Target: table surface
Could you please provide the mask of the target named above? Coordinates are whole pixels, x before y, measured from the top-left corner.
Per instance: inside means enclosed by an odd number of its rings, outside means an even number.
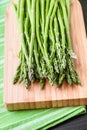
[[[50,129],[51,130],[87,130],[87,114],[79,116],[73,118],[69,120],[64,122],[65,123],[62,123]],[[82,5],[84,17],[85,24],[86,30],[86,34],[87,32],[87,0],[79,0]]]

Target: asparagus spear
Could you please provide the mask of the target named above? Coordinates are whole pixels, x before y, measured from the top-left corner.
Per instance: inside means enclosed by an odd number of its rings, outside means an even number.
[[[17,9],[17,16],[19,19],[20,15],[20,4],[21,0],[18,0]]]
[[[52,26],[54,18],[58,5],[58,0],[56,0],[54,6],[50,20],[50,35],[52,42],[51,48],[52,48],[51,52],[51,56],[50,56],[53,60],[53,58],[55,55],[55,39],[53,30],[53,26]]]
[[[44,34],[45,22],[45,0],[40,0],[41,4],[41,10],[42,22],[42,34],[44,38]]]
[[[31,16],[32,14],[31,23],[32,21],[31,26],[31,39],[29,49],[29,78],[31,82],[33,74],[33,68],[32,70],[33,66],[32,61],[33,59],[32,54],[33,56],[33,51],[35,39],[35,4],[36,0],[32,0],[32,3]]]
[[[13,80],[13,84],[16,84],[18,81],[20,77],[20,73],[21,63],[20,63],[17,68],[16,73]]]
[[[28,53],[26,47],[24,36],[24,10],[25,0],[21,0],[20,5],[20,19],[19,17],[20,25],[20,36],[22,49],[28,63]]]
[[[50,7],[48,13],[48,15],[46,17],[46,23],[45,27],[44,40],[44,46],[43,44],[44,48],[44,52],[47,58],[48,58],[47,48],[47,44],[48,32],[49,22],[52,11],[55,1],[53,0],[51,0]],[[48,64],[49,64],[49,63],[48,62]]]
[[[50,0],[46,0],[46,16],[47,16],[50,4]]]

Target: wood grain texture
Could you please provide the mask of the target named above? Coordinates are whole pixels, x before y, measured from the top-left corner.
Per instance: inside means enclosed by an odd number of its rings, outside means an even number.
[[[63,84],[62,88],[57,88],[56,86],[50,87],[50,86],[47,80],[47,82],[44,90],[42,90],[40,89],[40,85],[37,83],[32,84],[30,88],[27,91],[26,89],[23,84],[23,83],[19,85],[20,84],[13,85],[12,82],[18,63],[18,55],[20,47],[20,39],[18,26],[15,14],[12,8],[11,3],[8,7],[6,12],[6,16],[5,35],[5,55],[4,78],[4,99],[5,105],[8,110],[30,109],[46,108],[55,107],[72,106],[83,105],[87,105],[87,83],[86,85],[87,77],[87,43],[86,34],[83,17],[82,10],[80,3],[79,4],[78,0],[73,0],[71,7],[71,20],[70,25],[71,29],[70,30],[71,34],[72,44],[73,49],[77,56],[77,58],[78,59],[74,60],[75,67],[78,73],[81,80],[82,85],[80,86],[75,85],[72,87],[70,87],[65,81]]]

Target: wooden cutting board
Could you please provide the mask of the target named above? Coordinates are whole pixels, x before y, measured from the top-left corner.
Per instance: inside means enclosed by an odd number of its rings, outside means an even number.
[[[47,83],[44,90],[41,90],[39,84],[37,83],[32,84],[30,88],[30,89],[27,90],[24,86],[24,84],[20,84],[13,85],[12,83],[14,75],[16,71],[17,66],[19,61],[18,59],[19,47],[20,42],[19,31],[17,22],[15,14],[11,4],[8,7],[6,12],[5,39],[5,55],[4,80],[4,99],[5,105],[8,110],[12,110],[29,109],[45,108],[56,107],[75,106],[80,105],[87,105],[87,45],[86,34],[85,30],[83,17],[82,10],[80,3],[79,4],[78,0],[73,0],[71,7],[71,24],[70,22],[71,30],[71,36],[73,47],[73,49],[77,56],[77,59],[73,62],[75,62],[75,67],[80,77],[82,85],[81,86],[77,86],[75,85],[72,87],[70,87],[65,81],[63,84],[62,88],[57,88],[56,86],[50,87],[50,86],[47,81]]]

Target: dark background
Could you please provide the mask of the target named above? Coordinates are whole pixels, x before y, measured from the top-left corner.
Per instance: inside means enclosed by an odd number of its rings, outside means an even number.
[[[65,122],[58,125],[52,128],[49,129],[52,130],[87,130],[87,114],[83,114],[85,115],[82,115],[72,118],[69,120],[65,121]],[[82,6],[84,17],[85,24],[86,30],[86,34],[87,32],[87,0],[79,0]]]
[[[82,6],[84,18],[86,30],[86,34],[87,32],[87,0],[79,0]]]

